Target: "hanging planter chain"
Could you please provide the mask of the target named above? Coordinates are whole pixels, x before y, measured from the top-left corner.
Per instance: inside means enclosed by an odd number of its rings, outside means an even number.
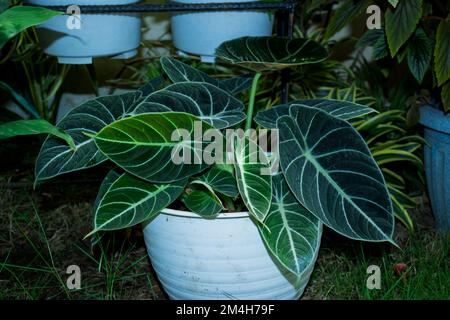
[[[293,13],[297,5],[296,1],[287,1],[285,2],[247,2],[225,3],[206,3],[190,4],[178,3],[156,4],[145,4],[111,5],[80,5],[79,7],[83,13],[147,13],[170,12],[206,11],[217,11],[240,10],[285,10]],[[58,6],[41,6],[43,7],[59,11],[65,11],[69,7],[60,5]]]

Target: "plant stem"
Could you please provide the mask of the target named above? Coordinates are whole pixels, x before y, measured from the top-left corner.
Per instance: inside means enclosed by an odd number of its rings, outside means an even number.
[[[252,124],[254,107],[256,94],[258,82],[262,74],[261,72],[257,72],[254,77],[253,80],[250,95],[248,108],[247,113],[247,118],[246,123],[245,130],[249,130],[250,129]]]

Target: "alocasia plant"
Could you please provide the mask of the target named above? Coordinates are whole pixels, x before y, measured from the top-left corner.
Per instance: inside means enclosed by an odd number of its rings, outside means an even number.
[[[254,80],[244,77],[219,81],[168,56],[161,59],[163,70],[173,83],[166,86],[155,82],[138,91],[93,99],[70,111],[57,125],[74,139],[75,148],[70,148],[60,139],[51,136],[45,141],[36,164],[36,178],[38,182],[69,172],[92,167],[110,159],[118,167],[110,172],[102,184],[95,204],[94,229],[91,234],[101,231],[125,228],[150,220],[178,199],[190,210],[210,220],[222,211],[231,212],[246,208],[261,232],[261,236],[276,259],[299,279],[317,257],[323,224],[349,238],[366,241],[393,241],[394,218],[391,202],[383,176],[363,138],[346,120],[374,112],[370,107],[351,102],[322,99],[296,101],[262,111],[253,118],[258,78],[264,72],[270,72],[292,66],[321,61],[327,57],[327,51],[316,42],[305,39],[263,38],[240,38],[221,45],[217,51],[218,57],[256,71]],[[274,158],[272,150],[265,150],[254,141],[251,135],[233,136],[231,152],[220,155],[217,159],[231,159],[231,162],[207,163],[204,155],[217,156],[217,150],[212,151],[212,140],[202,139],[205,134],[213,132],[217,141],[227,140],[227,129],[239,128],[246,119],[246,128],[256,128],[255,123],[261,127],[278,130],[280,152]],[[243,103],[233,95],[252,85],[249,105],[245,113]],[[189,156],[190,161],[175,162],[172,156],[181,152]],[[279,161],[282,169],[269,175],[274,160]]]

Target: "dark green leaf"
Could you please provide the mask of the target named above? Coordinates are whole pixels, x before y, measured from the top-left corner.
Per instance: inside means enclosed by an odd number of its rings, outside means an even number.
[[[225,91],[211,84],[202,82],[180,82],[169,86],[148,96],[141,102],[136,107],[130,114],[132,115],[153,112],[165,112],[169,111],[189,113],[196,116],[200,119],[211,124],[216,128],[220,129],[229,127],[239,123],[245,119],[245,115],[243,111],[244,106],[241,102]]]
[[[335,11],[331,18],[327,27],[325,31],[324,38],[326,41],[330,38],[356,18],[364,14],[367,8],[371,1],[366,0],[360,1],[351,0],[347,0],[340,5]]]
[[[398,3],[395,9],[389,7],[385,15],[385,26],[387,39],[392,57],[394,57],[400,48],[409,38],[413,33],[422,15],[422,0],[403,0]]]
[[[297,100],[287,104],[273,107],[274,108],[259,112],[255,118],[255,122],[265,128],[276,128],[276,122],[278,118],[284,115],[289,115],[289,109],[291,105],[302,105],[319,108],[334,116],[344,120],[348,120],[354,118],[366,115],[377,111],[366,106],[351,102],[328,99],[311,99],[309,100]]]
[[[41,118],[39,114],[36,110],[33,105],[29,103],[26,99],[10,86],[6,83],[2,81],[0,81],[0,89],[4,90],[10,94],[10,95],[14,100],[24,111],[28,113],[32,116],[37,119]]]
[[[435,69],[436,75],[438,82],[439,87],[446,82],[450,77],[450,14],[446,19],[441,21],[438,27],[436,35],[436,44],[434,53],[435,61]],[[449,100],[445,101],[444,99],[445,104],[448,105],[450,104]]]
[[[185,113],[168,112],[166,113],[151,113],[134,116],[119,120],[103,128],[99,133],[94,136],[95,142],[101,152],[123,169],[136,176],[155,183],[165,183],[180,180],[196,174],[206,169],[209,165],[205,163],[204,158],[207,155],[205,149],[211,143],[203,140],[203,134],[213,128],[207,123],[201,121],[193,115]],[[177,132],[179,136],[173,136]],[[219,131],[216,135],[221,136]]]
[[[213,218],[224,209],[219,199],[207,190],[191,190],[189,194],[183,196],[182,199],[183,202],[189,210],[202,216],[206,218]]]
[[[114,170],[111,170],[107,175],[102,182],[97,195],[96,199],[94,203],[94,211],[96,211],[100,202],[110,187],[117,179],[121,177],[121,174]]]
[[[123,117],[127,112],[129,107],[134,105],[139,99],[141,93],[135,92],[131,92],[119,95],[99,97],[84,103],[72,110],[59,122],[57,126],[69,134],[73,139],[75,143],[75,150],[70,148],[57,139],[50,137],[45,141],[38,156],[36,163],[36,181],[49,179],[62,174],[95,166],[108,159],[99,152],[92,138],[88,137],[85,133],[95,134],[107,125]]]
[[[143,99],[147,95],[160,86],[161,77],[157,77],[149,82],[148,84],[137,91],[116,95],[99,97],[88,101],[75,108],[65,115],[57,125],[71,135],[75,142],[76,150],[70,150],[67,146],[63,145],[60,141],[50,137],[45,141],[40,153],[36,162],[36,180],[46,180],[62,174],[92,167],[104,162],[107,158],[99,152],[92,138],[88,137],[85,133],[94,134],[98,132],[105,126],[129,114]]]
[[[231,93],[234,94],[244,91],[250,88],[252,84],[253,77],[247,76],[243,75],[245,76],[237,76],[227,79],[222,80],[219,84],[219,87],[226,91]]]
[[[433,45],[432,41],[428,37],[422,28],[418,28],[415,33],[410,42],[407,48],[407,60],[410,71],[420,84],[422,81],[424,76],[430,65],[433,49]]]
[[[317,257],[320,245],[320,241],[322,232],[322,223],[304,207],[298,203],[281,174],[278,174],[272,177],[273,183],[272,201],[269,213],[264,221],[264,225],[259,225],[259,228],[266,245],[281,264],[296,276],[300,283],[304,274],[314,263]]]
[[[8,8],[9,4],[9,0],[0,0],[0,13],[4,11]]]
[[[304,106],[291,106],[290,115],[281,117],[277,122],[280,140],[280,161],[286,181],[299,202],[303,205],[326,225],[349,238],[370,241],[391,241],[394,228],[394,216],[392,212],[392,206],[383,176],[363,139],[351,125],[345,121],[331,116],[325,112],[318,109]]]
[[[160,89],[161,87],[164,83],[164,79],[162,76],[158,76],[151,80],[146,84],[137,90],[142,94],[143,97],[147,96]]]
[[[152,218],[169,205],[180,196],[188,180],[183,180],[168,184],[153,184],[134,177],[124,172],[117,180],[115,180],[111,185],[100,201],[95,214],[94,226],[94,230],[91,234],[101,230],[114,230],[126,228],[137,224]]]
[[[214,166],[204,174],[193,180],[191,184],[199,183],[200,184],[204,184],[212,188],[216,192],[220,193],[233,198],[237,197],[238,191],[235,176],[230,172],[222,169],[218,166]]]
[[[238,64],[256,71],[261,71],[279,69],[285,68],[291,66],[308,64],[320,62],[324,60],[328,57],[328,52],[318,42],[303,38],[291,39],[276,37],[243,37],[222,43],[216,50],[216,55],[221,58],[229,62]]]
[[[203,82],[211,84],[224,90],[232,94],[235,94],[247,89],[251,86],[252,81],[252,77],[236,77],[229,79],[220,81],[211,77],[205,73],[179,61],[170,57],[165,56],[160,59],[163,69],[173,83],[184,82]]]
[[[243,138],[235,137],[234,144],[234,163],[238,188],[240,194],[244,202],[250,213],[259,221],[263,221],[268,213],[270,208],[272,189],[272,181],[270,173],[270,167],[269,162],[259,146],[253,141],[247,138]]]

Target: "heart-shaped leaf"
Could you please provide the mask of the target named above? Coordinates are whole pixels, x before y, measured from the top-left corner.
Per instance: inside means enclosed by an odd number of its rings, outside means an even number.
[[[263,222],[270,208],[272,189],[272,181],[270,173],[270,165],[268,160],[258,145],[250,139],[242,137],[234,136],[234,163],[238,188],[240,194],[244,202],[250,213],[258,220]]]
[[[213,218],[224,209],[219,199],[214,194],[207,190],[191,190],[189,194],[183,196],[182,199],[183,202],[189,210],[202,216],[206,218]]]
[[[211,84],[224,90],[232,94],[238,93],[247,89],[251,86],[252,81],[252,77],[242,77],[244,76],[235,77],[221,81],[211,77],[207,74],[190,66],[170,57],[163,56],[160,61],[163,69],[172,82],[176,83],[181,82],[202,82]]]
[[[35,171],[36,181],[49,179],[62,174],[95,166],[108,159],[99,152],[92,138],[85,135],[85,133],[95,134],[107,125],[121,118],[128,112],[128,108],[136,103],[139,99],[141,94],[137,92],[130,92],[125,94],[110,96],[105,96],[93,99],[82,104],[71,111],[59,122],[57,126],[62,129],[72,137],[75,143],[75,149],[72,149],[58,139],[50,136],[45,141],[37,158]]]
[[[269,213],[264,221],[264,225],[259,226],[260,231],[267,246],[280,263],[291,272],[299,279],[305,271],[315,262],[319,250],[322,231],[322,223],[304,207],[300,205],[290,190],[282,174],[278,174],[272,177],[273,185],[272,201]]]
[[[326,99],[312,99],[310,100],[298,100],[284,105],[276,106],[272,108],[258,113],[254,120],[260,125],[265,128],[276,128],[276,123],[277,119],[284,115],[289,115],[289,109],[291,105],[301,105],[315,107],[327,112],[331,115],[344,120],[350,120],[350,119],[366,115],[377,111],[367,106],[351,102],[338,100]]]
[[[71,150],[67,146],[57,139],[50,137],[45,141],[38,156],[36,163],[36,181],[49,179],[58,175],[95,166],[108,159],[99,152],[92,138],[85,135],[85,133],[95,134],[105,126],[125,116],[144,96],[153,92],[161,85],[161,77],[157,77],[135,92],[130,92],[118,95],[99,97],[88,101],[75,108],[65,115],[62,120],[58,123],[58,127],[63,129],[72,137],[75,143],[75,150]]]
[[[72,137],[60,129],[56,127],[47,121],[42,119],[36,120],[22,120],[11,122],[4,124],[0,125],[0,139],[5,139],[17,136],[26,135],[46,134],[50,134],[65,141],[70,148],[75,149],[75,145]]]
[[[94,230],[90,234],[94,233],[101,230],[114,230],[126,228],[137,224],[156,216],[161,210],[165,208],[180,196],[188,180],[182,180],[169,184],[153,184],[124,173],[116,180],[111,185],[101,199],[95,214],[94,225]]]
[[[204,160],[208,156],[214,157],[212,154],[206,154],[205,148],[212,142],[203,141],[203,136],[206,131],[214,129],[207,123],[200,121],[197,117],[186,113],[169,112],[167,113],[156,113],[142,114],[117,121],[103,128],[99,133],[94,136],[95,142],[101,152],[123,169],[136,176],[155,183],[166,183],[183,179],[201,172],[209,166]],[[221,137],[220,132],[216,132],[217,136]]]
[[[222,43],[216,50],[216,55],[222,59],[232,63],[235,63],[256,71],[276,70],[296,65],[310,64],[320,62],[324,60],[328,57],[328,52],[318,42],[303,38],[292,39],[277,37],[243,37]]]
[[[238,191],[235,177],[231,172],[222,169],[218,166],[214,166],[204,174],[193,180],[190,184],[200,184],[205,185],[209,187],[216,192],[220,193],[233,198],[237,197]]]
[[[354,239],[372,241],[391,241],[394,228],[394,216],[392,212],[392,206],[383,176],[363,139],[355,129],[347,122],[334,117],[319,109],[303,106],[291,106],[290,115],[279,118],[276,125],[279,130],[280,148],[280,161],[286,181],[299,202],[303,205],[326,225],[347,237]]]
[[[131,114],[139,114],[151,112],[165,112],[169,111],[190,113],[202,120],[209,123],[218,129],[226,128],[241,122],[245,119],[245,115],[243,111],[244,106],[241,102],[225,91],[215,86],[208,83],[196,82],[184,82],[174,84],[152,94],[147,97],[140,103],[139,103]]]

